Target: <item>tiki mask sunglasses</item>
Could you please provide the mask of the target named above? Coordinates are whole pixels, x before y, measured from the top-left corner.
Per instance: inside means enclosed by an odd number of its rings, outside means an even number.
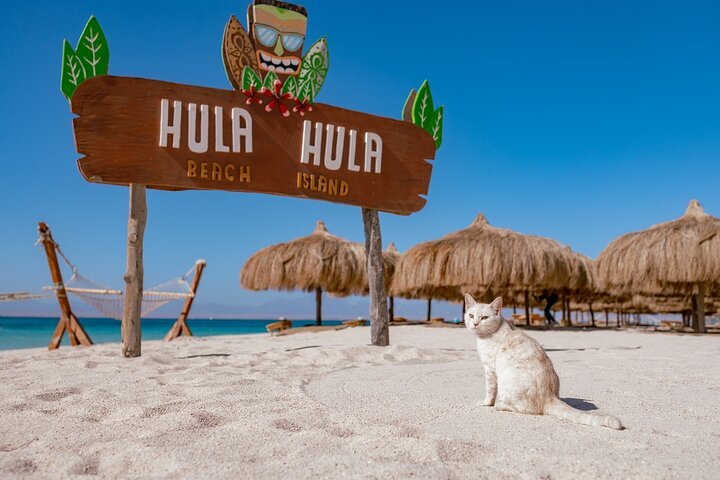
[[[262,45],[269,48],[276,45],[278,36],[282,36],[282,44],[286,50],[293,52],[299,49],[302,45],[304,41],[304,36],[296,34],[281,32],[269,26],[260,24],[255,24],[254,26],[256,37]]]

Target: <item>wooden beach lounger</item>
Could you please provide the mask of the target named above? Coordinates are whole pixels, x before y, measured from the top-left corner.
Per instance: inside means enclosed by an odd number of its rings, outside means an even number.
[[[364,319],[359,319],[355,320],[348,320],[343,322],[343,325],[345,325],[349,327],[354,327],[365,326],[368,322]]]
[[[545,324],[546,320],[544,316],[539,314],[532,313],[530,316],[530,325],[535,326],[541,326]],[[512,314],[512,320],[514,325],[524,326],[526,324],[525,320],[526,316],[522,314]]]
[[[292,328],[292,321],[285,319],[280,321],[269,324],[266,327],[266,329],[270,334],[272,336],[274,332],[279,333],[280,331]]]

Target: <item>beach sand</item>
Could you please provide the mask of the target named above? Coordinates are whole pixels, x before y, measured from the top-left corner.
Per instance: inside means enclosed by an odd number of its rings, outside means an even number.
[[[392,347],[369,347],[369,327],[270,338],[266,335],[179,339],[171,343],[145,342],[141,359],[121,359],[119,344],[49,351],[37,349],[0,352],[0,477],[66,478],[93,475],[105,478],[439,478],[536,478],[718,478],[720,459],[720,337],[607,331],[530,332],[548,351],[561,379],[561,396],[574,405],[618,416],[628,429],[620,431],[576,425],[557,418],[514,414],[476,406],[485,389],[472,335],[465,330],[410,326],[391,329]]]

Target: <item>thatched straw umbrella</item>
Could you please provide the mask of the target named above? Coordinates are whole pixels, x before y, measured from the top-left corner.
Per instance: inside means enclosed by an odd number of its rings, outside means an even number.
[[[567,284],[561,291],[562,300],[563,322],[571,326],[570,317],[571,309],[571,297],[577,304],[586,303],[591,317],[592,325],[595,326],[594,311],[592,307],[593,303],[600,295],[597,289],[597,285],[595,277],[593,261],[588,257],[577,252],[572,251],[568,246],[564,248],[571,262],[571,274]]]
[[[546,290],[561,290],[570,278],[572,263],[562,246],[553,240],[541,237],[521,234],[510,230],[492,227],[481,213],[473,223],[465,229],[449,234],[438,240],[422,243],[407,251],[398,263],[393,282],[393,291],[398,292],[420,292],[431,294],[437,289],[457,292],[459,301],[459,294],[466,292],[484,297],[492,295],[523,293],[527,323],[530,317],[530,292]]]
[[[656,225],[646,230],[627,234],[613,241],[599,256],[596,262],[596,269],[601,286],[606,291],[659,296],[690,296],[695,307],[694,323],[696,331],[705,332],[705,294],[716,295],[720,287],[720,219],[707,214],[696,200],[692,200],[683,216],[676,220]]]
[[[330,234],[322,221],[318,221],[315,229],[311,235],[288,242],[267,247],[255,253],[244,265],[241,272],[241,283],[244,288],[255,291],[271,289],[289,291],[293,290],[316,291],[316,324],[321,325],[322,291],[337,293],[341,295],[363,291],[363,278],[367,284],[365,269],[365,256],[361,245]]]

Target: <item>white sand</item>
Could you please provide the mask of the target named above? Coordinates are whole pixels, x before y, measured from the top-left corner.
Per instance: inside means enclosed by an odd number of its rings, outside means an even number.
[[[391,329],[393,347],[369,348],[369,328],[271,338],[265,335],[184,339],[170,343],[146,342],[140,359],[126,360],[119,357],[119,344],[47,352],[39,349],[0,353],[0,477],[58,478],[91,475],[107,478],[493,478],[720,478],[720,336],[705,337],[627,332],[532,332],[548,350],[561,378],[561,395],[571,402],[618,416],[628,428],[621,432],[572,424],[556,418],[518,415],[475,406],[484,389],[472,336],[463,329],[400,327]]]

